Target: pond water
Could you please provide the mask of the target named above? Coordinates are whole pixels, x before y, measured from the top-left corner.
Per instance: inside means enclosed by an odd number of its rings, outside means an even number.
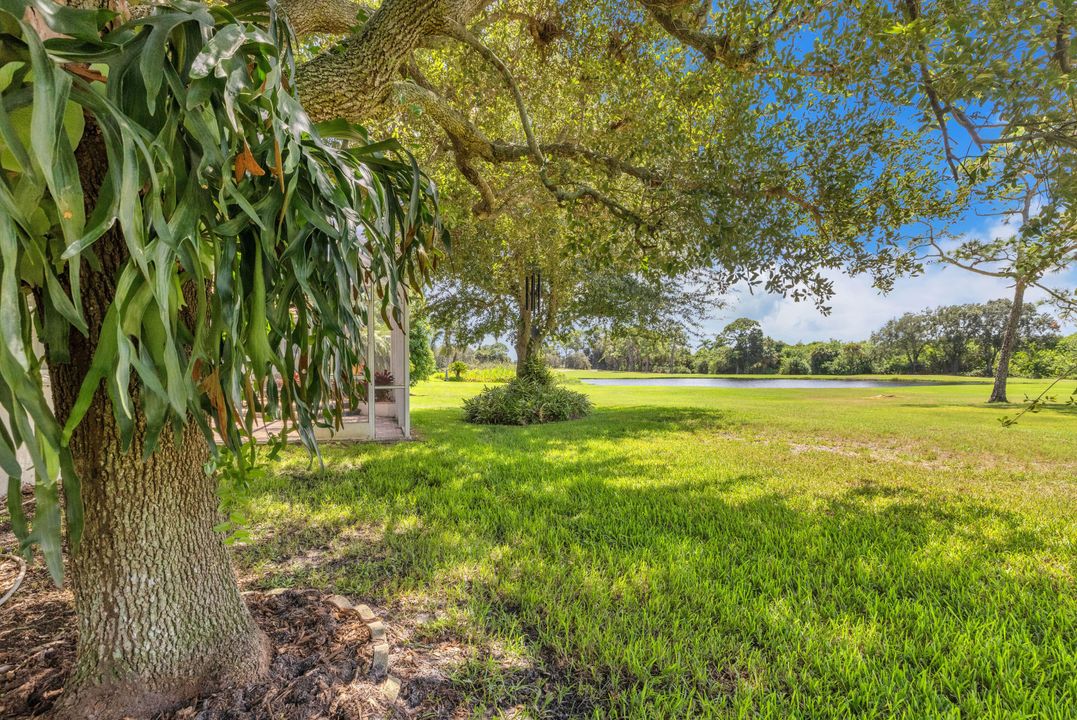
[[[584,384],[607,386],[644,386],[689,387],[750,388],[785,389],[835,388],[880,388],[914,386],[938,384],[929,381],[869,380],[857,379],[843,380],[839,379],[753,378],[738,379],[734,378],[680,377],[658,377],[654,378],[586,378],[581,380]]]

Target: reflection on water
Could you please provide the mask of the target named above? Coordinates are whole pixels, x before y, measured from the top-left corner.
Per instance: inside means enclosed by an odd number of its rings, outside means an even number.
[[[608,386],[649,386],[694,387],[749,388],[785,389],[834,388],[879,388],[930,385],[939,384],[928,381],[841,379],[806,379],[784,378],[749,379],[692,377],[657,377],[655,378],[593,378],[581,379],[584,384]]]

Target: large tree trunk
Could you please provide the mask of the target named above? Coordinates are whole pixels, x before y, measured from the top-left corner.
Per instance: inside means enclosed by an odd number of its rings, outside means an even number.
[[[216,521],[217,503],[215,479],[204,472],[209,450],[205,437],[192,425],[179,440],[166,431],[151,456],[143,459],[145,422],[138,416],[132,447],[124,453],[107,393],[100,387],[70,443],[85,508],[85,526],[80,546],[69,558],[79,633],[77,660],[61,705],[61,715],[82,718],[146,717],[223,683],[250,681],[268,669],[269,642],[256,626],[241,597],[222,539],[212,528]],[[62,423],[67,419],[90,365],[106,312],[114,296],[116,280],[128,257],[122,234],[115,228],[93,245],[101,266],[83,268],[82,304],[90,331],[88,337],[71,332],[69,360],[48,359],[56,415]],[[90,212],[107,165],[98,128],[89,122],[78,150],[79,171]]]
[[[994,384],[988,403],[1007,403],[1007,384],[1009,373],[1009,364],[1016,344],[1020,321],[1023,310],[1023,297],[1025,290],[1025,283],[1018,279],[1015,284],[1014,297],[1003,338],[994,377]]]
[[[532,347],[529,338],[525,337],[521,338],[519,335],[515,345],[517,359],[516,360],[516,373],[518,377],[523,375],[532,351]]]

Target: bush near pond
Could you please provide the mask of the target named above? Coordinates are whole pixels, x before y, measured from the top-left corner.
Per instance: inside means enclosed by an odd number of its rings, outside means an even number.
[[[558,385],[551,372],[539,358],[531,360],[520,376],[503,385],[485,388],[481,393],[464,401],[465,419],[469,422],[480,424],[513,425],[527,425],[581,418],[590,413],[593,405],[588,397]]]

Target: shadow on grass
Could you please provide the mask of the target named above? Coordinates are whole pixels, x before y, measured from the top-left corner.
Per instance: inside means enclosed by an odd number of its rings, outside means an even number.
[[[1058,578],[1038,572],[1034,555],[1050,550],[1045,534],[1016,512],[962,498],[939,500],[912,487],[862,481],[836,493],[790,494],[768,474],[712,469],[691,477],[670,477],[648,457],[645,442],[676,432],[676,442],[691,442],[691,432],[733,430],[734,424],[719,410],[640,407],[601,410],[585,420],[522,429],[464,425],[456,411],[423,411],[427,441],[387,447],[342,446],[326,449],[327,473],[309,473],[293,462],[249,490],[246,508],[256,527],[252,543],[238,551],[242,563],[258,571],[261,584],[313,584],[387,602],[409,592],[447,598],[467,608],[473,631],[491,637],[521,637],[540,668],[524,683],[473,658],[461,667],[458,682],[469,702],[505,709],[525,703],[549,718],[564,715],[542,707],[598,708],[604,714],[693,715],[743,702],[811,713],[810,696],[866,682],[859,667],[881,685],[923,673],[926,679],[907,701],[911,712],[935,702],[941,681],[964,692],[954,702],[974,715],[986,698],[1013,709],[1035,694],[1063,698],[1073,651],[1054,664],[1037,660],[1077,610]],[[873,686],[831,701],[835,712],[866,712]],[[1019,668],[1025,660],[1041,664],[1035,675],[989,672],[999,651]],[[848,647],[849,627],[862,631],[868,649]],[[568,706],[550,701],[565,694],[567,681],[573,686]]]

